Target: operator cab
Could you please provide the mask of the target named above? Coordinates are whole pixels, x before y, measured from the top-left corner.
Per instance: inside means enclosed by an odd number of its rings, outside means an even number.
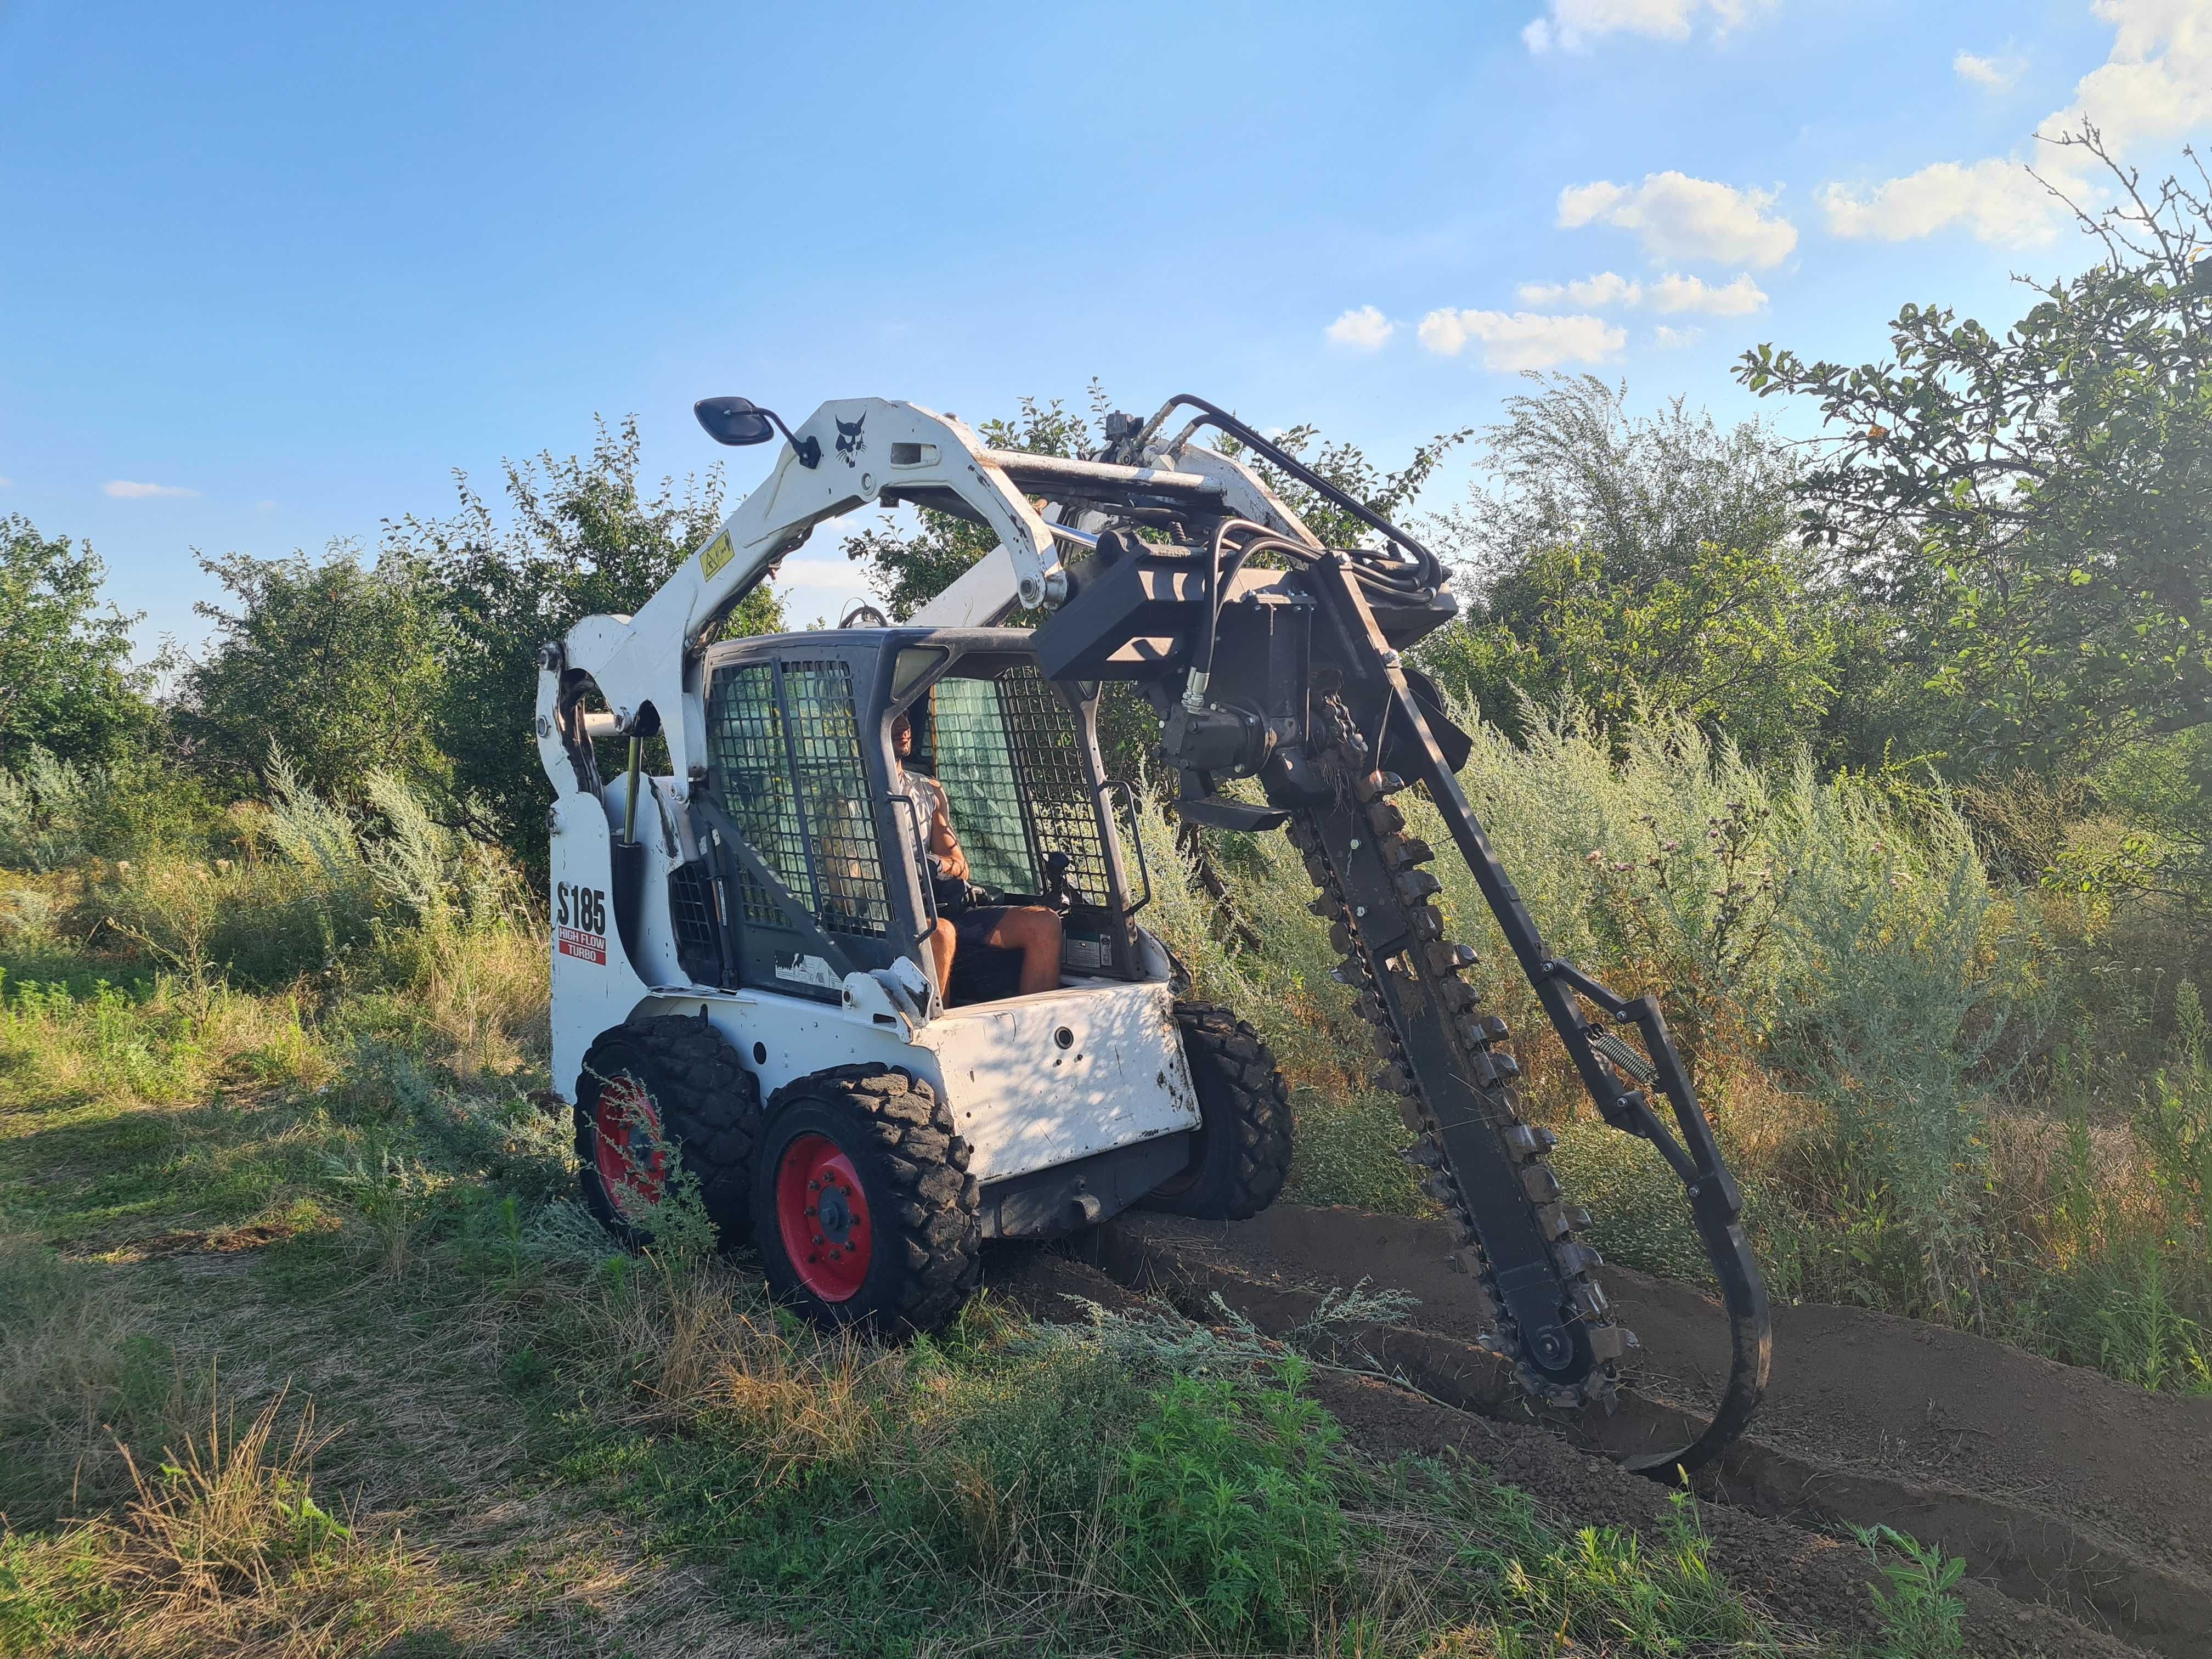
[[[736,640],[710,647],[702,661],[706,766],[691,777],[691,800],[735,831],[702,841],[707,854],[680,864],[668,877],[678,961],[692,982],[836,1000],[846,971],[882,969],[905,957],[935,981],[928,943],[942,908],[925,853],[928,806],[902,790],[891,727],[902,714],[912,726],[908,769],[937,779],[979,903],[1048,908],[1061,918],[1060,988],[1158,978],[1132,920],[1148,894],[1133,899],[1095,735],[1097,686],[1064,689],[1041,677],[1025,629],[847,629]],[[1015,994],[1020,952],[963,943],[941,996],[948,1007],[1002,1000]]]

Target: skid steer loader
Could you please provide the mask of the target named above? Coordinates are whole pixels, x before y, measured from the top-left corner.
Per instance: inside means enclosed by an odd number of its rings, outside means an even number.
[[[1096,716],[1107,683],[1132,683],[1156,709],[1182,823],[1252,833],[1284,828],[1300,850],[1381,1064],[1376,1083],[1400,1098],[1426,1192],[1451,1213],[1502,1354],[1534,1402],[1609,1407],[1634,1339],[1612,1318],[1575,1210],[1544,1157],[1554,1137],[1520,1119],[1505,1029],[1467,982],[1476,953],[1446,939],[1430,846],[1408,836],[1395,793],[1418,785],[1437,810],[1603,1119],[1652,1142],[1682,1182],[1731,1324],[1732,1370],[1711,1425],[1692,1445],[1639,1461],[1655,1471],[1705,1462],[1742,1430],[1764,1390],[1771,1345],[1765,1295],[1738,1219],[1741,1203],[1652,996],[1626,1000],[1548,952],[1454,778],[1468,743],[1401,651],[1456,613],[1442,565],[1414,540],[1221,409],[1185,395],[1146,420],[1112,416],[1101,453],[1079,460],[990,449],[955,417],[880,398],[827,402],[798,428],[739,397],[704,399],[696,414],[720,443],[783,442],[772,473],[634,617],[590,617],[542,651],[536,733],[551,782],[553,1090],[573,1107],[584,1198],[617,1237],[642,1241],[672,1182],[692,1183],[726,1243],[757,1247],[774,1291],[818,1322],[926,1329],[951,1316],[975,1285],[983,1241],[1072,1233],[1139,1204],[1219,1220],[1249,1218],[1275,1198],[1291,1163],[1291,1111],[1271,1054],[1232,1012],[1189,1000],[1187,975],[1140,921],[1152,886],[1133,795],[1103,770]],[[824,522],[867,506],[933,507],[987,526],[998,546],[908,623],[717,641],[728,611]],[[913,773],[934,775],[981,898],[1057,913],[1059,985],[1019,995],[990,950],[963,944],[944,984],[931,945],[958,895],[932,877],[930,806]],[[1209,427],[1366,527],[1360,547],[1328,548],[1243,460],[1196,438]],[[902,766],[891,736],[902,715],[913,752]],[[642,764],[654,737],[665,742],[666,771]]]

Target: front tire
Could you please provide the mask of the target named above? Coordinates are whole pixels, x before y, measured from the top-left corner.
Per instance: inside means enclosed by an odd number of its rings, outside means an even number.
[[[752,1166],[763,1120],[758,1083],[714,1027],[698,1018],[661,1015],[603,1032],[587,1052],[576,1090],[574,1130],[580,1196],[588,1209],[626,1247],[640,1249],[652,1243],[651,1220],[678,1167],[697,1181],[700,1199],[726,1250],[749,1242]]]
[[[1146,1208],[1210,1220],[1243,1220],[1257,1214],[1277,1198],[1288,1176],[1293,1152],[1292,1118],[1287,1089],[1271,1052],[1253,1027],[1218,1005],[1179,1001],[1175,1007],[1187,1062],[1197,1095],[1201,1119],[1188,1166],[1140,1201]]]
[[[902,1070],[860,1064],[818,1073],[786,1085],[772,1099],[754,1176],[751,1206],[755,1239],[772,1293],[825,1328],[866,1325],[883,1330],[932,1330],[951,1318],[973,1291],[980,1267],[979,1183],[967,1173],[970,1151],[930,1085]]]

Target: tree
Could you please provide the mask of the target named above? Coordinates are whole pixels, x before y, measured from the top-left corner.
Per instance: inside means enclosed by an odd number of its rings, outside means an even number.
[[[1474,434],[1472,427],[1439,434],[1417,447],[1404,466],[1386,474],[1370,461],[1359,446],[1347,441],[1327,441],[1311,423],[1301,423],[1270,438],[1272,442],[1376,514],[1395,523],[1410,507],[1445,458]],[[1214,442],[1220,452],[1246,461],[1284,503],[1291,508],[1326,546],[1346,548],[1374,543],[1379,537],[1369,526],[1318,491],[1256,455],[1247,456],[1243,444],[1223,434]],[[1263,555],[1256,562],[1263,566],[1272,562]]]
[[[146,697],[148,674],[130,666],[131,630],[139,614],[126,616],[100,599],[105,567],[88,544],[43,537],[26,517],[0,518],[0,769],[17,767],[34,746],[69,761],[102,761],[153,718]]]
[[[179,731],[197,758],[217,771],[267,781],[272,760],[283,756],[301,782],[320,793],[351,795],[370,772],[381,769],[426,780],[441,778],[447,768],[434,736],[434,714],[442,683],[441,623],[415,574],[398,562],[364,568],[356,549],[342,541],[319,563],[302,553],[269,561],[238,553],[199,562],[232,595],[231,607],[204,601],[194,608],[216,624],[208,653],[182,673],[176,717]]]
[[[1954,775],[2086,774],[2125,744],[2187,731],[2212,719],[2212,185],[2197,159],[2194,182],[2172,177],[2147,194],[2136,173],[2114,164],[2094,127],[2060,141],[2102,161],[2118,185],[2118,206],[2077,217],[2104,257],[2065,281],[2022,282],[2041,297],[2002,337],[1941,306],[1905,305],[1892,325],[1890,358],[1850,368],[1763,344],[1742,358],[1737,377],[1756,393],[1813,398],[1833,438],[1803,481],[1808,532],[1843,556],[1866,597],[1895,621],[1887,646],[1904,667]]]
[[[543,860],[542,809],[550,794],[531,731],[537,695],[537,649],[589,614],[635,612],[691,553],[711,538],[725,515],[719,465],[701,480],[665,478],[649,500],[638,491],[639,435],[634,416],[612,430],[601,420],[589,459],[542,453],[533,460],[503,465],[510,518],[503,526],[464,474],[457,474],[460,510],[447,520],[408,517],[386,524],[383,559],[415,571],[441,620],[438,644],[443,679],[433,712],[435,742],[451,761],[453,806],[477,835],[501,842],[532,865]],[[778,599],[764,582],[736,609],[725,629],[726,636],[775,631],[783,625]]]
[[[1687,713],[1756,750],[1814,738],[1832,704],[1850,625],[1838,595],[1793,534],[1795,466],[1785,443],[1756,421],[1727,429],[1675,401],[1649,420],[1627,415],[1625,390],[1587,376],[1560,377],[1507,401],[1505,419],[1485,434],[1495,482],[1437,523],[1476,595],[1468,617],[1424,647],[1423,660],[1446,682],[1472,695],[1491,719],[1517,732],[1525,697],[1547,707],[1571,695],[1603,723],[1661,708]]]

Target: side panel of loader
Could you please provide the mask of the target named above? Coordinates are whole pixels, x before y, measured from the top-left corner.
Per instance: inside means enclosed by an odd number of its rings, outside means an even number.
[[[623,1023],[648,994],[648,988],[634,969],[623,950],[615,914],[611,832],[602,803],[587,793],[565,793],[551,810],[549,904],[550,929],[553,1091],[571,1102],[584,1055],[599,1033]]]

